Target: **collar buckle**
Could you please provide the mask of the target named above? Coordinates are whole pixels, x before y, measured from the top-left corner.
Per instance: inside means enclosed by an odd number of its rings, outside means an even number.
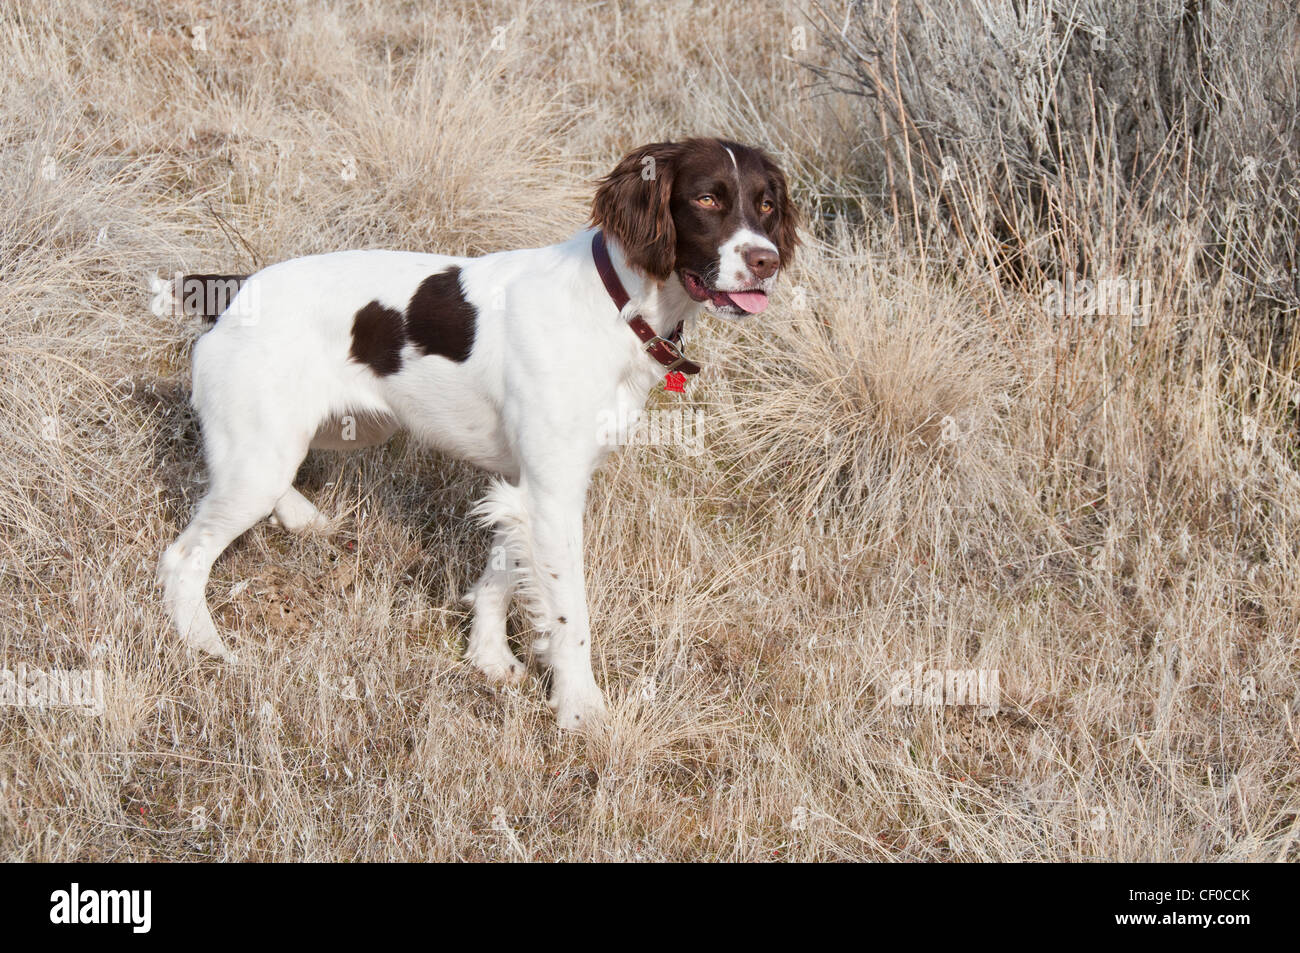
[[[682,352],[679,346],[670,340],[656,335],[644,344],[644,349],[654,357],[665,367],[667,372],[671,372],[691,363]],[[662,357],[654,353],[657,348],[667,352],[668,356],[672,358],[671,363],[665,362]]]

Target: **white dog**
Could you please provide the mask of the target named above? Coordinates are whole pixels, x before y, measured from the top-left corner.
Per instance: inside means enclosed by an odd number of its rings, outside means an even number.
[[[582,513],[591,474],[612,448],[599,438],[601,413],[635,414],[664,372],[695,373],[678,349],[683,322],[700,309],[736,320],[762,311],[779,269],[794,253],[796,216],[782,171],[759,150],[718,139],[695,139],[636,148],[598,185],[590,228],[557,245],[467,258],[392,251],[347,251],[286,261],[239,281],[238,293],[194,350],[193,399],[201,424],[211,484],[188,527],[163,554],[158,572],[167,611],[186,644],[231,659],[207,609],[204,591],[213,562],[232,541],[269,513],[290,531],[321,531],[331,524],[291,484],[309,448],[348,449],[381,443],[402,427],[429,444],[500,475],[475,511],[495,528],[495,543],[511,555],[505,569],[492,560],[467,597],[475,606],[466,657],[491,679],[519,678],[525,670],[506,642],[506,613],[513,589],[519,588],[540,636],[532,648],[552,670],[552,704],[561,727],[584,727],[600,719],[605,707],[590,664],[591,634],[584,585]]]

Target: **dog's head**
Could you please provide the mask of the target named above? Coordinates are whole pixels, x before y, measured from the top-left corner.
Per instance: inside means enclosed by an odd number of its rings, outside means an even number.
[[[592,221],[620,244],[630,264],[655,280],[679,280],[688,295],[716,314],[734,318],[763,311],[779,269],[790,264],[797,242],[797,212],[790,199],[786,179],[779,167],[759,149],[715,138],[695,138],[679,142],[650,144],[631,151],[599,185],[593,204]]]

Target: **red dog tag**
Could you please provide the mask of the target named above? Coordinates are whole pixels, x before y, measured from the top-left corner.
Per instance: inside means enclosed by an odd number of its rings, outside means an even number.
[[[665,375],[664,389],[666,392],[679,393],[684,393],[684,385],[686,378],[684,374],[678,371],[672,371]]]

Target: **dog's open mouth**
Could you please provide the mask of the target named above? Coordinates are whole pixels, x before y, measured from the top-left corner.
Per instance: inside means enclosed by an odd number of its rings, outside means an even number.
[[[768,294],[759,288],[743,291],[725,291],[710,289],[697,273],[683,270],[680,277],[689,296],[696,301],[710,303],[717,309],[734,313],[759,314],[768,306]]]

